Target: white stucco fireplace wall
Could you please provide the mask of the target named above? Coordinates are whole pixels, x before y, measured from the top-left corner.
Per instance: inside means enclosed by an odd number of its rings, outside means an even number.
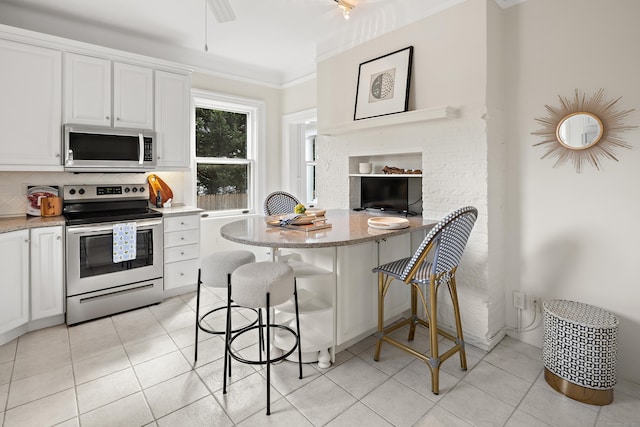
[[[424,217],[438,220],[452,210],[467,205],[475,205],[479,211],[479,217],[466,250],[458,276],[459,295],[466,342],[488,349],[497,343],[504,333],[504,284],[498,278],[504,275],[489,270],[503,268],[489,262],[489,246],[502,244],[490,240],[488,215],[491,208],[488,190],[489,172],[486,94],[487,80],[487,1],[476,0],[463,3],[354,49],[318,62],[318,200],[325,208],[349,208],[349,157],[419,152],[422,157],[422,205]],[[334,133],[330,130],[348,128],[352,120],[359,63],[413,45],[414,49],[409,111],[419,111],[448,107],[456,113],[450,117],[379,126],[373,118],[359,121],[354,130]],[[446,297],[438,302],[443,309],[439,321],[451,324],[452,318]],[[371,120],[373,127],[366,127],[366,120]],[[447,40],[446,49],[442,49],[442,40]],[[456,31],[462,27],[466,28],[464,32]]]
[[[490,345],[490,333],[488,329],[489,301],[487,252],[488,248],[487,215],[487,152],[485,124],[482,107],[461,112],[462,117],[440,119],[408,124],[388,126],[380,129],[359,131],[337,136],[320,135],[317,149],[318,157],[318,197],[324,208],[349,208],[349,158],[354,156],[387,155],[406,153],[422,153],[422,205],[424,217],[438,220],[457,207],[472,205],[478,208],[480,215],[473,232],[458,274],[458,280],[464,330],[466,341],[487,349]],[[446,297],[438,302],[443,309],[440,320],[444,325],[453,320],[450,303]],[[402,163],[390,166],[403,167]]]

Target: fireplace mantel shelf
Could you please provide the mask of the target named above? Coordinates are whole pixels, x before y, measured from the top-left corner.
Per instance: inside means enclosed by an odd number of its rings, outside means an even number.
[[[325,128],[320,128],[317,132],[321,135],[337,135],[344,134],[356,131],[373,129],[383,127],[432,120],[455,117],[457,114],[457,110],[448,106],[439,107],[405,112],[349,122]]]

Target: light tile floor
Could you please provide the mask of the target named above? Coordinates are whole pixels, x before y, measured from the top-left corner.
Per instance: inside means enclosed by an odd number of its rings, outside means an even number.
[[[265,416],[265,369],[233,363],[233,376],[226,395],[221,394],[223,341],[219,336],[200,334],[199,361],[193,370],[195,294],[170,298],[161,304],[69,327],[62,325],[32,332],[0,347],[0,418],[3,426],[262,426],[453,426],[548,426],[569,427],[640,426],[640,385],[620,379],[615,389],[614,403],[603,407],[582,404],[556,393],[543,381],[540,349],[507,337],[489,353],[470,346],[467,351],[469,371],[459,371],[456,356],[442,365],[439,396],[431,394],[428,368],[422,363],[392,346],[384,346],[380,362],[373,361],[374,337],[369,337],[337,354],[336,364],[324,371],[313,364],[304,364],[304,379],[298,379],[297,364],[286,362],[274,366],[272,372],[272,416]],[[222,303],[216,294],[203,288],[203,305],[210,307]],[[219,327],[223,317],[216,317],[209,322]],[[242,340],[241,346],[253,345],[253,340]]]

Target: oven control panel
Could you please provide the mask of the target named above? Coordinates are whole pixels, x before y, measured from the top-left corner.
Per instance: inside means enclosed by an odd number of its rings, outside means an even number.
[[[64,198],[65,202],[72,201],[107,200],[124,200],[147,199],[148,195],[147,185],[146,184],[120,184],[98,185],[73,185],[63,186]]]

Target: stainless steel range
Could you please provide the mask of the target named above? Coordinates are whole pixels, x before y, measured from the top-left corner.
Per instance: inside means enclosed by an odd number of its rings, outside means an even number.
[[[112,185],[80,185],[64,186],[64,204],[63,211],[66,221],[66,286],[67,300],[66,321],[69,325],[112,314],[160,302],[163,298],[163,230],[161,213],[148,208],[148,193],[145,184],[116,184]],[[128,249],[117,254],[115,243],[123,235],[127,236]],[[126,256],[121,261],[123,252]]]

